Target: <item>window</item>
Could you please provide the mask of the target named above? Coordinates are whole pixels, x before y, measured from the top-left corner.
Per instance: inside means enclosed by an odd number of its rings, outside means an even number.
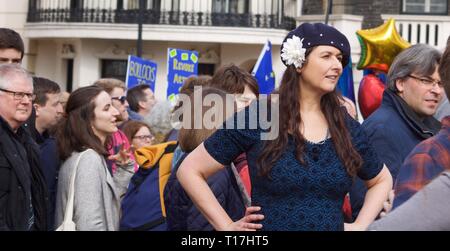
[[[72,10],[75,9],[82,9],[84,5],[83,1],[84,0],[80,1],[71,0],[70,3],[70,7]]]
[[[249,0],[213,0],[212,8],[211,21],[213,26],[250,27],[252,22],[251,15],[249,15]]]
[[[171,6],[172,6],[171,10],[176,12],[180,11],[180,0],[172,0],[172,2]]]
[[[161,0],[144,0],[144,3],[145,9],[159,10],[161,5]],[[125,5],[125,9],[139,9],[139,4],[140,0],[127,0],[123,1],[123,3]]]
[[[126,76],[127,64],[127,60],[116,60],[104,59],[103,61],[102,59],[101,70],[101,77],[104,78],[114,78],[119,79],[123,81],[125,81]]]
[[[140,11],[135,11],[139,9],[139,4],[143,1],[143,8],[144,14],[143,23],[148,24],[157,24],[160,22],[160,18],[161,12],[160,13],[161,4],[161,0],[117,0],[117,7],[115,15],[115,22],[120,23],[139,23],[139,15]]]
[[[402,9],[403,13],[414,14],[447,14],[447,0],[403,0],[403,7]]]
[[[213,0],[213,12],[218,13],[227,13],[240,14],[249,13],[249,1],[247,0]]]
[[[215,64],[205,63],[199,63],[198,66],[198,75],[206,75],[213,76],[213,75],[215,71]]]

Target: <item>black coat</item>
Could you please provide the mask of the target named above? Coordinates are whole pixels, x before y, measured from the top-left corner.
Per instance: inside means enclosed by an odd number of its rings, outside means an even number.
[[[60,165],[61,165],[57,149],[56,139],[50,135],[47,131],[42,134],[39,133],[35,127],[36,121],[35,112],[34,108],[32,114],[24,127],[25,126],[33,139],[37,143],[39,147],[40,166],[41,166],[48,190],[49,203],[48,206],[47,222],[49,230],[53,230],[59,226],[54,226],[55,212],[55,208],[57,189],[59,169]]]
[[[0,116],[0,218],[0,230],[7,230],[24,231],[28,230],[28,223],[30,216],[30,202],[33,206],[34,216],[34,227],[30,230],[47,230],[47,226],[46,219],[48,198],[46,185],[39,164],[39,150],[37,145],[32,139],[28,132],[21,126],[15,134],[6,122]]]

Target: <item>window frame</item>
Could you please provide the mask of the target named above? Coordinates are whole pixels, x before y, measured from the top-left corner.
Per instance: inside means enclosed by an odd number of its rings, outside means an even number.
[[[220,2],[221,11],[216,11],[216,1],[212,1],[212,4],[211,9],[213,13],[232,14],[248,14],[250,13],[251,5],[251,1],[247,0],[220,0],[221,4]],[[232,1],[237,1],[238,7],[238,8],[237,12],[232,11],[232,5],[230,2]],[[243,8],[242,12],[243,13],[239,12],[239,7],[240,1],[242,1],[244,5]],[[222,8],[223,6],[224,8],[224,9]]]
[[[101,78],[114,78],[119,79],[125,82],[126,80],[127,65],[128,61],[127,59],[107,58],[101,58],[100,61],[100,72]],[[124,71],[125,74],[124,75],[114,74],[115,75],[110,74],[106,74],[106,73],[110,73],[106,71],[106,67],[110,65],[117,64],[119,63],[122,64],[125,66]],[[120,73],[118,72],[113,72],[116,73]]]
[[[440,13],[432,12],[425,12],[428,8],[429,11],[431,6],[430,3],[431,0],[424,0],[425,2],[425,8],[424,12],[411,12],[406,11],[406,1],[409,1],[407,0],[402,0],[401,3],[401,7],[400,12],[401,14],[410,15],[415,15],[434,16],[444,16],[448,15],[448,0],[445,0],[446,7],[445,8],[445,12],[438,12]]]

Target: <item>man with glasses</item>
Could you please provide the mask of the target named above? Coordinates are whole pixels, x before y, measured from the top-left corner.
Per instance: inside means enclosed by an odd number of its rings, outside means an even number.
[[[414,194],[420,190],[443,172],[450,170],[450,113],[442,119],[442,127],[437,135],[418,144],[412,151],[406,159],[400,169],[395,186],[395,196],[393,208],[396,208],[411,198]],[[450,44],[448,44],[441,60],[439,70],[439,74],[444,86],[443,91],[450,97]]]
[[[11,29],[4,28],[0,28],[0,64],[21,64],[24,54],[24,44],[19,34]]]
[[[33,93],[33,84],[31,76],[22,68],[18,65],[14,64],[2,64],[0,68],[0,185],[0,230],[17,230],[21,231],[42,230],[47,230],[47,206],[48,200],[46,183],[40,166],[39,155],[39,148],[23,125],[30,116],[32,109],[32,102],[36,96]]]
[[[443,94],[442,84],[438,72],[441,53],[437,50],[427,45],[417,44],[401,52],[395,59],[388,72],[388,86],[383,95],[381,106],[363,122],[363,127],[380,160],[388,167],[394,180],[396,180],[400,167],[405,159],[415,146],[422,141],[435,135],[439,130],[441,126],[440,122],[433,117],[437,109]],[[357,216],[365,198],[366,189],[361,179],[356,179],[350,194],[353,216]]]

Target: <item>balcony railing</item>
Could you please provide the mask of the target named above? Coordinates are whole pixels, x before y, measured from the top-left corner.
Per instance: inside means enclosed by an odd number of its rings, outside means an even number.
[[[385,14],[387,15],[382,15],[383,21],[393,17],[396,21],[396,27],[401,36],[406,40],[412,44],[420,43],[424,43],[438,48],[444,48],[446,45],[448,36],[450,35],[450,16],[443,16],[421,15],[417,16],[411,15],[389,15]]]
[[[202,26],[218,26],[239,27],[270,28],[290,30],[296,28],[296,23],[295,18],[283,15],[281,17],[277,14],[246,14],[222,13],[206,12],[161,10],[145,9],[143,13],[143,24],[150,24],[179,25]],[[71,22],[94,23],[123,23],[125,24],[138,23],[139,13],[138,9],[129,10],[110,8],[57,8],[53,7],[47,8],[39,8],[34,6],[30,6],[27,18],[27,22],[33,23],[44,22],[70,23]]]

